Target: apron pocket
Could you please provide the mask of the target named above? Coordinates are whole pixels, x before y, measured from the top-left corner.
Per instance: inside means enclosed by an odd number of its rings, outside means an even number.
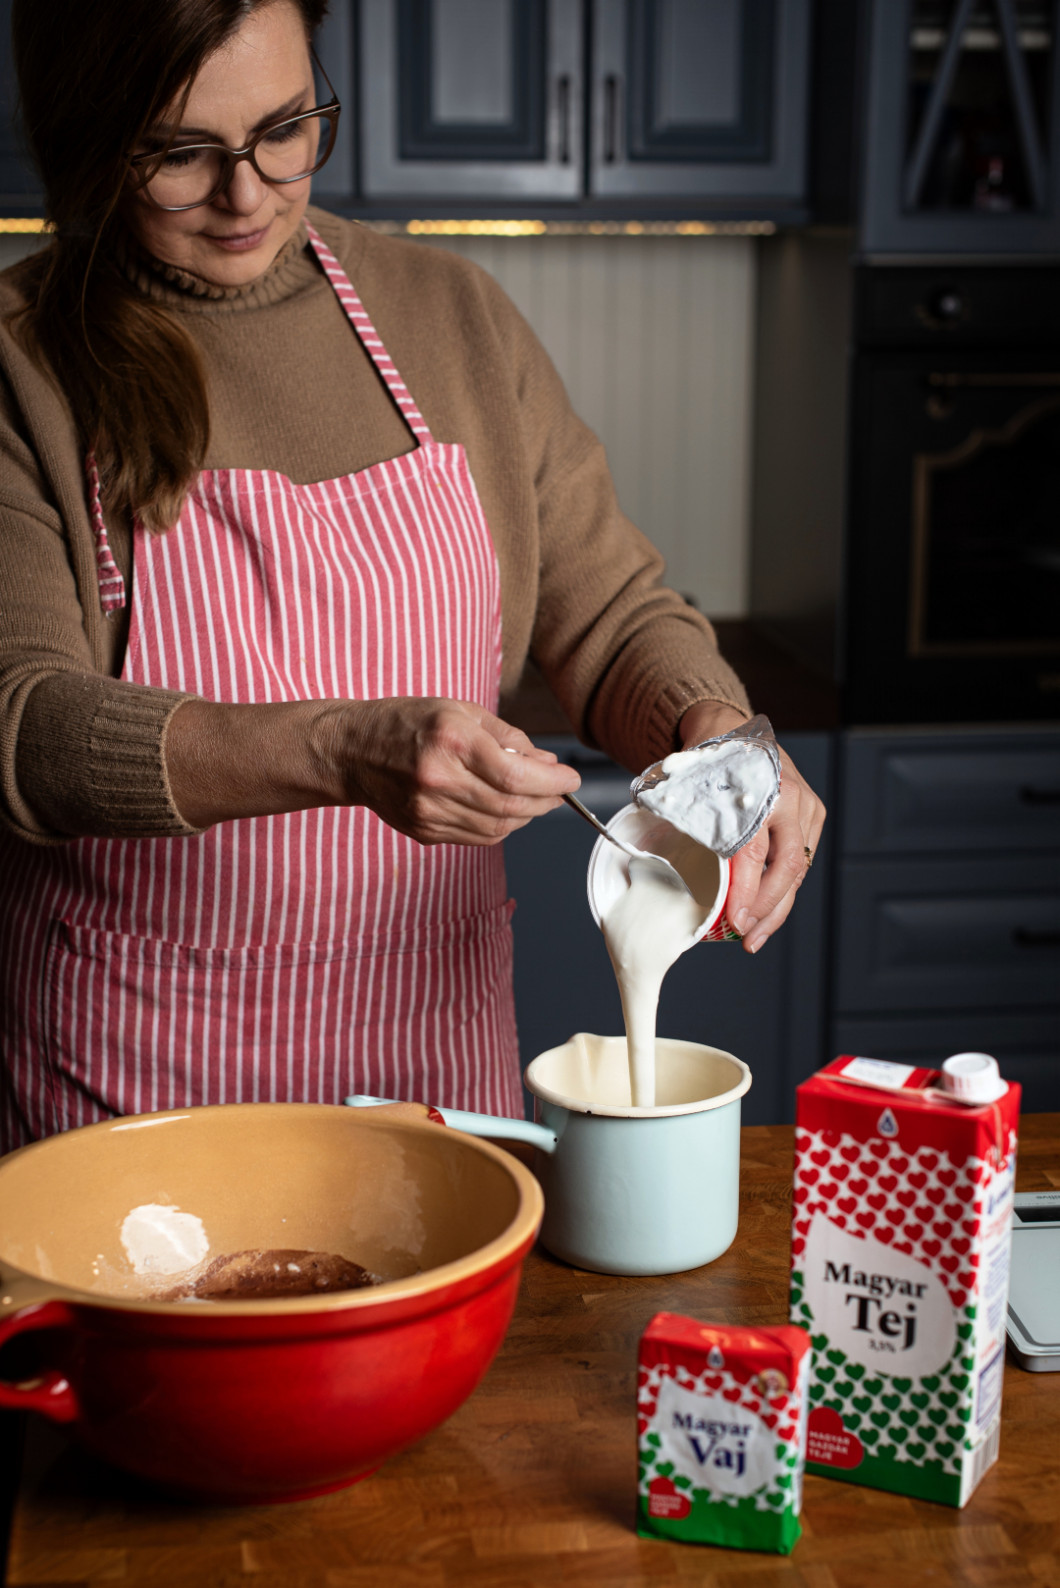
[[[51,1130],[66,1129],[106,1117],[207,1104],[258,1101],[340,1102],[351,1091],[499,1112],[521,1112],[511,981],[511,903],[440,927],[319,943],[208,949],[54,923],[49,940],[42,1005]]]

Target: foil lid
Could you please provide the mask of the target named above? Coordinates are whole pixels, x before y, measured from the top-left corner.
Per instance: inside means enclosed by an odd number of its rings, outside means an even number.
[[[678,751],[651,766],[630,783],[634,803],[665,821],[729,860],[758,832],[770,814],[780,790],[781,766],[778,746],[768,718],[760,714],[727,733]],[[741,769],[742,754],[753,758],[755,794],[748,799],[746,781],[743,789],[735,785],[730,775],[752,770],[750,764]],[[720,754],[704,758],[701,770],[696,768],[694,759],[697,752],[717,748]],[[725,836],[709,837],[712,827]],[[733,746],[732,755],[726,758],[724,747]],[[679,784],[683,795],[675,798]]]

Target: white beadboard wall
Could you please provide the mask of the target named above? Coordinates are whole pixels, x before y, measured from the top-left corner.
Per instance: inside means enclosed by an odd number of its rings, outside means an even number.
[[[740,238],[574,237],[431,239],[432,244],[455,249],[491,272],[525,315],[554,361],[580,414],[604,441],[622,508],[665,554],[668,581],[713,617],[744,617],[749,609],[750,456],[756,254],[753,240]]]
[[[742,238],[576,237],[430,239],[432,245],[453,248],[491,272],[520,308],[553,358],[578,411],[604,441],[622,507],[665,554],[668,580],[713,617],[744,617],[749,609],[750,452],[756,258],[754,241]],[[32,243],[24,237],[0,237],[0,268],[14,262]]]

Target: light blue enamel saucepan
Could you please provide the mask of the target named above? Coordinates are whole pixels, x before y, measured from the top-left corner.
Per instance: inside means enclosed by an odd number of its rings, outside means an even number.
[[[537,1102],[538,1123],[441,1108],[435,1110],[448,1126],[475,1135],[528,1142],[536,1148],[534,1169],[544,1188],[546,1205],[541,1241],[553,1254],[579,1268],[622,1275],[654,1275],[681,1272],[716,1259],[733,1243],[738,1221],[740,1101],[752,1082],[747,1065],[727,1052],[695,1043],[664,1039],[657,1041],[656,1107],[631,1107],[626,1040],[581,1034],[533,1059],[523,1079]],[[371,1106],[387,1100],[354,1095],[344,1100],[352,1106]]]

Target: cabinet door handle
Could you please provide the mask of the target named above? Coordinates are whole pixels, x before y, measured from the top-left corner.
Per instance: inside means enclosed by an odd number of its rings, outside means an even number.
[[[557,81],[557,104],[559,127],[559,148],[558,157],[561,164],[569,164],[571,160],[571,77],[567,74],[562,74]]]
[[[1041,948],[1060,947],[1060,930],[1034,930],[1018,927],[1013,930],[1012,936],[1013,941],[1018,947],[1029,948]]]
[[[1024,785],[1019,788],[1019,798],[1023,803],[1036,806],[1060,804],[1060,788],[1042,788],[1031,785]]]
[[[618,119],[618,77],[609,73],[604,80],[604,140],[603,159],[605,163],[614,163],[617,157]]]

